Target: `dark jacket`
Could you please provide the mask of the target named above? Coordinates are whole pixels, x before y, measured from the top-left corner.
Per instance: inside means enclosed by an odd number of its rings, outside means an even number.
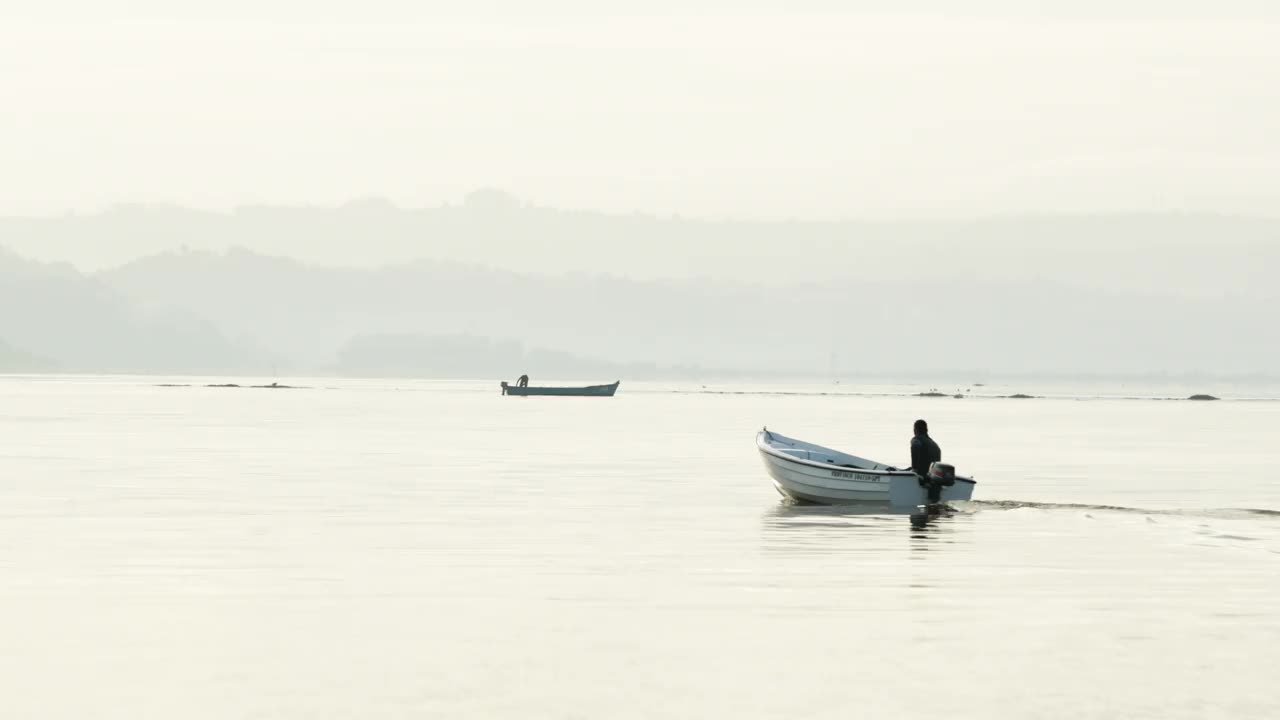
[[[940,447],[926,434],[916,436],[910,441],[912,470],[918,475],[927,476],[931,462],[941,462],[941,454]]]

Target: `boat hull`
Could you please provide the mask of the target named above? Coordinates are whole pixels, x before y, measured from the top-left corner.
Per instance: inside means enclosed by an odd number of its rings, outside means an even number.
[[[524,387],[502,384],[504,394],[514,396],[563,396],[586,397],[613,397],[621,381],[606,385],[579,387],[546,387],[528,386]]]
[[[823,448],[800,443],[800,447],[789,448],[775,442],[776,435],[765,431],[757,435],[757,446],[768,474],[776,490],[785,497],[798,502],[830,505],[868,503],[879,503],[900,506],[924,505],[928,503],[927,492],[912,471],[887,470],[884,466]],[[972,479],[957,477],[953,485],[942,487],[941,502],[970,500],[976,483]],[[864,463],[864,467],[847,466]]]

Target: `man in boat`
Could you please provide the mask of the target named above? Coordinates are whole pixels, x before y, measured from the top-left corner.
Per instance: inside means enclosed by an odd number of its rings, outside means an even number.
[[[527,374],[522,374],[517,381],[517,387],[527,387],[529,380]]]
[[[926,420],[919,419],[914,422],[914,436],[910,443],[911,453],[911,466],[918,478],[921,486],[928,489],[929,503],[934,504],[939,503],[943,481],[931,478],[929,472],[932,463],[941,461],[941,453],[940,448],[929,435]]]

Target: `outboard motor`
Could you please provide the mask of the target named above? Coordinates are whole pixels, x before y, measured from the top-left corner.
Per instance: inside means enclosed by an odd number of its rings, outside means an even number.
[[[927,477],[920,482],[928,489],[928,503],[936,504],[940,502],[942,487],[955,485],[955,467],[949,464],[934,461],[930,466]]]
[[[930,479],[935,479],[941,481],[944,485],[949,486],[954,485],[955,477],[955,469],[952,465],[940,462],[934,462],[930,464],[929,473]]]

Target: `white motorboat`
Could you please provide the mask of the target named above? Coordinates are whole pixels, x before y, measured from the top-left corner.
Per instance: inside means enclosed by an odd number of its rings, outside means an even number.
[[[765,429],[757,434],[756,444],[769,475],[779,494],[796,501],[831,505],[869,502],[890,504],[896,506],[916,506],[928,504],[927,491],[913,472],[784,436]],[[972,478],[955,476],[953,484],[942,487],[941,502],[970,500],[976,483]]]

